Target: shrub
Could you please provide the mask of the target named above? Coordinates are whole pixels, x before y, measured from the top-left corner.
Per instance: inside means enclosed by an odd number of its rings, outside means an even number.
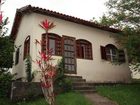
[[[57,91],[66,92],[73,90],[72,89],[72,82],[70,78],[68,78],[64,75],[65,71],[64,66],[64,58],[62,58],[58,63],[57,67],[57,71],[55,81],[55,91],[59,92]]]
[[[13,75],[9,72],[4,71],[6,70],[0,70],[0,97],[7,97],[9,90],[11,86],[11,81],[13,77]]]
[[[26,61],[26,69],[27,81],[30,82],[34,79],[34,73],[32,73],[32,69],[31,58],[30,56],[27,56]]]

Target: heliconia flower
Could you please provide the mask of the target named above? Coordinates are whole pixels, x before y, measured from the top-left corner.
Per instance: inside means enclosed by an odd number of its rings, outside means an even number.
[[[0,25],[2,22],[2,17],[3,19],[2,15],[2,12],[0,10]]]
[[[46,19],[47,20],[42,21],[40,25],[41,27],[47,31],[52,28],[56,26],[52,23],[54,22],[50,22]]]
[[[41,52],[41,60],[42,58],[45,62],[47,59],[47,57],[45,53],[43,52]]]
[[[53,70],[49,70],[47,73],[48,78],[53,78],[55,75],[55,71]]]

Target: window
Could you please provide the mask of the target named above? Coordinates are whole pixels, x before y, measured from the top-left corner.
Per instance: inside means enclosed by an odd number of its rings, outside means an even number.
[[[77,58],[88,59],[92,59],[92,45],[89,41],[81,39],[77,39],[79,40],[76,40],[76,52]]]
[[[19,61],[19,55],[20,49],[18,47],[15,54],[15,65],[17,65]]]
[[[53,52],[51,53],[54,55],[62,55],[62,46],[61,37],[59,35],[52,33],[48,33],[48,35],[44,34],[42,34],[42,52],[48,53],[47,52],[47,48],[50,49],[52,49]],[[48,38],[48,42],[47,40]]]
[[[105,60],[106,60],[113,62],[121,62],[121,63],[125,62],[125,54],[123,50],[118,50],[114,45],[110,44],[106,45],[105,47],[101,46],[100,49],[101,47],[101,58]]]
[[[117,61],[118,56],[117,52],[117,48],[113,45],[110,44],[106,46],[106,52],[107,60],[110,61],[114,62]]]
[[[24,44],[24,55],[23,59],[25,59],[30,53],[30,36],[29,36],[25,39]]]

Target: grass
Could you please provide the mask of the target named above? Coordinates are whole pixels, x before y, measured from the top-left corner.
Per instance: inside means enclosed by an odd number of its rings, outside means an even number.
[[[70,92],[68,93],[62,94],[57,96],[56,99],[56,105],[92,105],[90,101],[86,99],[83,95],[82,95],[78,93]],[[41,99],[37,99],[33,101],[21,102],[16,103],[12,103],[7,99],[0,99],[0,105],[48,105],[44,99],[45,98],[39,98]]]
[[[140,84],[135,84],[131,85],[123,85],[107,86],[99,86],[98,85],[97,90],[99,93],[100,94],[107,97],[112,100],[116,101],[119,105],[140,105]]]

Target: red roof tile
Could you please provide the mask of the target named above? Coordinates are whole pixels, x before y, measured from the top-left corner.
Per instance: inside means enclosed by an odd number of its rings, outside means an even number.
[[[16,33],[17,35],[18,29],[22,18],[22,14],[23,15],[26,13],[30,12],[34,12],[36,13],[45,15],[50,16],[61,19],[72,22],[79,24],[80,24],[91,27],[96,28],[103,30],[108,31],[115,33],[118,33],[122,31],[117,29],[116,29],[105,26],[89,21],[84,20],[79,18],[67,15],[57,12],[49,10],[43,9],[44,8],[34,7],[30,5],[28,5],[26,6],[19,9],[18,8],[15,16],[14,22],[11,33],[11,38],[14,39],[16,38]]]

